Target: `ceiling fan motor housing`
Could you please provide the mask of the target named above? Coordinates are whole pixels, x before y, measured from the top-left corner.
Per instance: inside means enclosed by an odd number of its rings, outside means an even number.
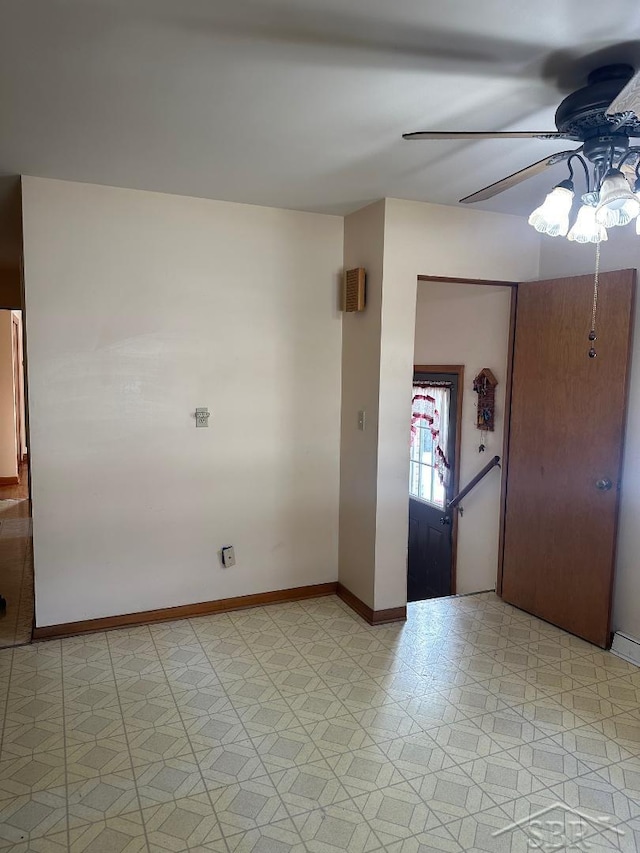
[[[624,129],[616,131],[605,114],[608,107],[632,78],[634,70],[629,64],[607,65],[595,70],[589,74],[587,85],[566,97],[559,106],[555,115],[555,123],[559,131],[569,133],[584,141],[584,155],[594,163],[603,162],[613,155],[614,161],[626,153],[629,147],[629,135],[640,136],[640,120],[633,118],[625,122]]]

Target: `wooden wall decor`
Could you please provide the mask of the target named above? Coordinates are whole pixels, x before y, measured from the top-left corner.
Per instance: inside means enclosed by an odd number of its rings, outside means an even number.
[[[366,272],[364,268],[356,268],[345,271],[343,279],[342,310],[345,312],[359,312],[365,310],[366,294]]]
[[[495,427],[495,389],[498,383],[492,371],[488,368],[483,368],[473,380],[473,389],[478,395],[476,427],[483,432],[483,438],[479,448],[479,452],[485,451],[484,437],[484,433],[494,431]]]

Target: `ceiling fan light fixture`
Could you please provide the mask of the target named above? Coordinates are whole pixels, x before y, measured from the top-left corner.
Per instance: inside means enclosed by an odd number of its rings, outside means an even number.
[[[568,240],[580,243],[599,243],[608,239],[606,228],[596,222],[595,214],[596,208],[590,203],[585,201],[585,197],[583,195],[583,204],[579,209],[575,223],[567,235]]]
[[[574,186],[570,180],[565,180],[556,186],[546,197],[543,203],[531,213],[528,221],[530,225],[540,232],[553,236],[566,236],[569,229],[569,218],[574,196]]]
[[[640,200],[630,187],[627,178],[620,170],[611,168],[606,174],[600,189],[600,200],[595,213],[596,222],[606,228],[625,225],[640,214]]]

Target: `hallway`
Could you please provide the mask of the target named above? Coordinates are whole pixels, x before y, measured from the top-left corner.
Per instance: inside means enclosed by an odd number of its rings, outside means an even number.
[[[8,500],[0,498],[0,593],[8,602],[5,616],[0,615],[0,648],[27,643],[31,640],[34,612],[34,582],[30,503],[29,499],[15,500]],[[13,489],[25,488],[25,484],[15,487],[8,487]]]

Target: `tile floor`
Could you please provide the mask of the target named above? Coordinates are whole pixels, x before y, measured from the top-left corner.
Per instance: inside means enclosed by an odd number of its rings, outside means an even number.
[[[148,852],[288,853],[482,851],[518,853],[533,848],[524,830],[499,831],[539,810],[563,803],[598,819],[587,826],[589,846],[537,849],[637,850],[640,843],[640,670],[500,602],[492,593],[412,604],[407,624],[370,628],[334,597],[44,643],[0,651],[0,691],[4,706],[0,760],[0,848],[20,853],[131,853]]]

